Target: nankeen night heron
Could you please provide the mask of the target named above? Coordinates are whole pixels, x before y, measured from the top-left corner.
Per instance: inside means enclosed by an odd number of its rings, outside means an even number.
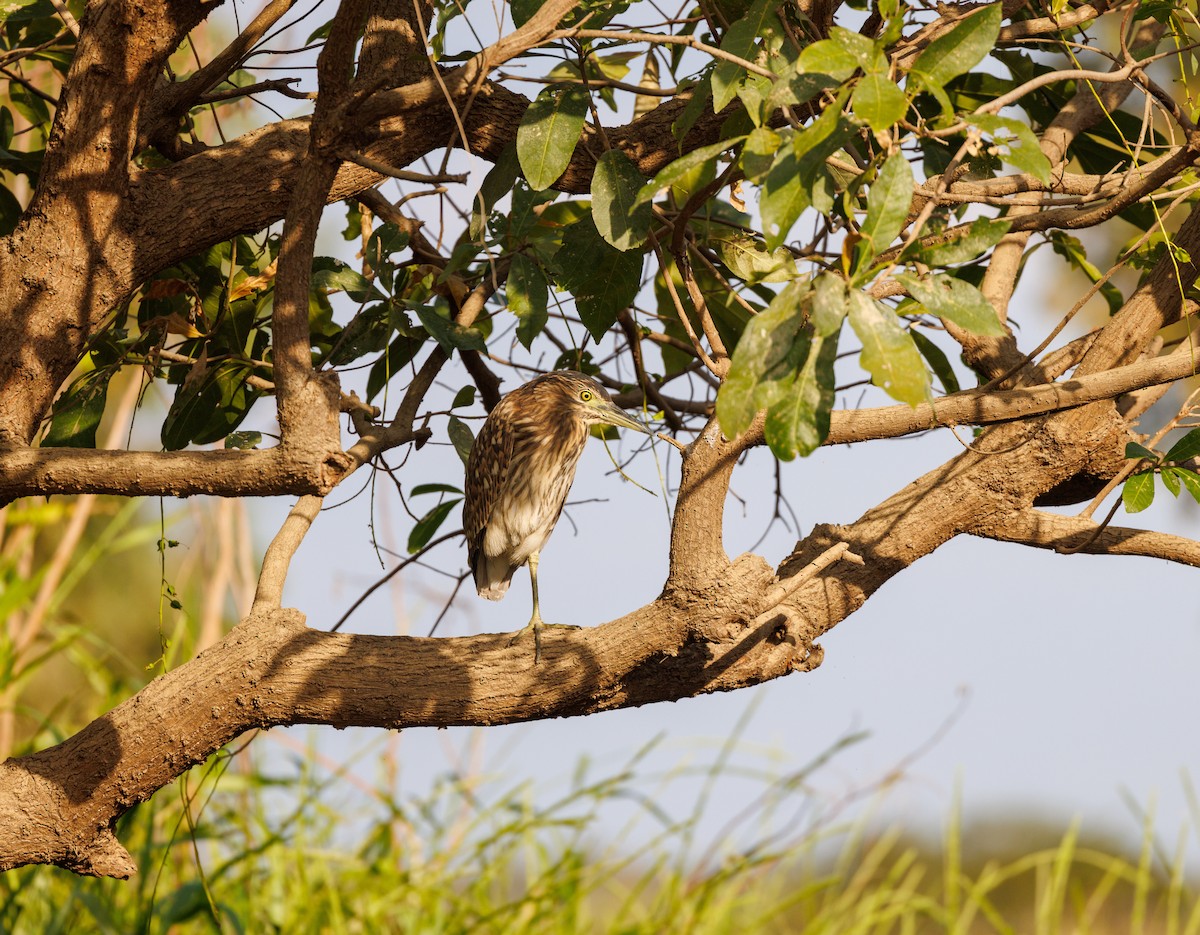
[[[510,392],[490,413],[475,440],[466,467],[464,522],[470,566],[479,595],[493,601],[502,599],[516,570],[528,562],[532,588],[532,614],[528,624],[513,637],[513,643],[532,629],[535,641],[535,664],[540,658],[540,631],[544,627],[539,608],[537,573],[539,554],[559,518],[592,425],[608,424],[647,433],[647,429],[617,407],[597,381],[578,372],[560,371],[543,374]]]

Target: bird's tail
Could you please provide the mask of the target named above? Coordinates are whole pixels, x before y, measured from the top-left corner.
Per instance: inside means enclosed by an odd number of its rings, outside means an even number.
[[[516,568],[501,558],[489,559],[481,553],[476,558],[473,569],[473,575],[479,596],[492,601],[500,601],[508,590]]]

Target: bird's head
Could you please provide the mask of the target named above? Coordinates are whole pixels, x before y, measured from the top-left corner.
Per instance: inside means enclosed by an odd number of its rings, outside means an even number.
[[[584,425],[607,424],[631,429],[649,435],[648,429],[615,405],[604,388],[591,377],[572,371],[554,371],[536,379],[539,394],[553,394],[560,405],[564,404],[569,416],[580,420]]]

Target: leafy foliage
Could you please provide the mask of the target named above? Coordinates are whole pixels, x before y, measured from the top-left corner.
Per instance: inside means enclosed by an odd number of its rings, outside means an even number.
[[[1148,462],[1148,466],[1131,474],[1122,484],[1122,499],[1127,513],[1137,513],[1147,508],[1153,503],[1155,492],[1154,478],[1157,473],[1163,485],[1173,497],[1178,497],[1182,489],[1186,489],[1196,502],[1200,505],[1200,474],[1195,469],[1196,460],[1200,455],[1200,429],[1193,429],[1183,435],[1163,456],[1135,442],[1127,443],[1125,457],[1139,462]]]

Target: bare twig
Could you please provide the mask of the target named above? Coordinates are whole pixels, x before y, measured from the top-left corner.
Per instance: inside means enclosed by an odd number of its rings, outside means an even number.
[[[549,35],[550,39],[563,38],[568,39],[577,38],[632,42],[643,42],[660,45],[676,45],[685,46],[705,53],[715,58],[735,64],[753,74],[773,79],[777,76],[768,69],[719,48],[709,45],[690,35],[675,35],[633,31],[576,28],[559,30]]]
[[[286,78],[267,80],[244,86],[235,86],[224,90],[208,92],[199,98],[198,103],[209,104],[248,96],[259,93],[270,92],[278,93],[290,98],[300,100],[314,100],[317,94],[295,90],[290,86],[299,82],[299,78]]]
[[[77,38],[80,36],[80,29],[79,24],[63,0],[51,0],[52,5],[62,20],[65,27]]]

